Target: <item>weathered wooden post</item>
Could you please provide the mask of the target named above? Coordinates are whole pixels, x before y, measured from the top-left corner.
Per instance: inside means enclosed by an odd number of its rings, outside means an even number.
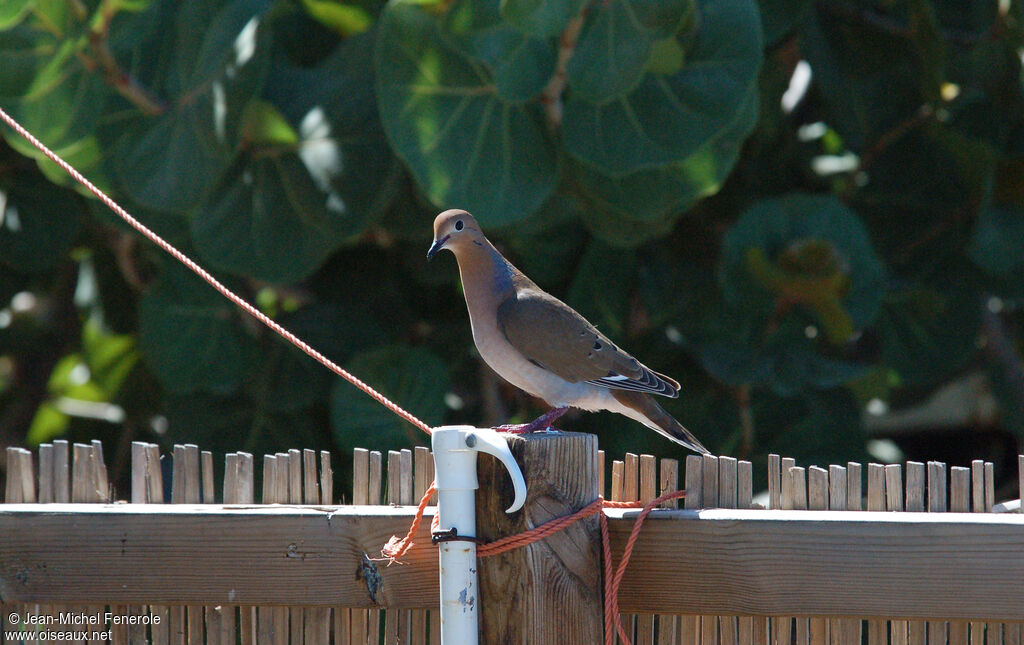
[[[561,645],[593,645],[603,642],[602,590],[599,519],[595,514],[544,540],[478,560],[481,609],[480,642],[486,645],[510,643],[557,643]],[[527,480],[527,500],[521,512],[505,514],[514,495],[505,470],[495,459],[481,458],[478,463],[480,487],[477,492],[477,535],[486,542],[521,532],[577,511],[594,501],[599,493],[597,436],[578,433],[541,433],[529,435],[507,435],[509,445]]]

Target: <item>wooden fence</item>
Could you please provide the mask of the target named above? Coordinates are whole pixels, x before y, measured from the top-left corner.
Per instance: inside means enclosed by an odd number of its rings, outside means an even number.
[[[416,503],[433,478],[433,462],[426,448],[389,453],[355,450],[353,505],[336,507],[329,454],[295,450],[262,457],[262,504],[256,504],[257,461],[246,453],[227,454],[220,503],[214,483],[212,455],[189,444],[173,448],[169,503],[164,505],[164,472],[156,445],[133,444],[130,503],[112,501],[101,445],[57,442],[40,447],[37,460],[25,449],[7,449],[6,502],[0,506],[0,601],[8,644],[60,629],[82,630],[74,642],[186,644],[438,644],[437,556],[424,521],[413,549],[395,565],[373,560],[388,537],[406,532]],[[610,500],[646,500],[683,485],[690,492],[681,509],[655,513],[644,527],[620,591],[620,609],[635,643],[775,643],[1020,644],[1024,609],[1024,514],[993,512],[992,464],[977,461],[968,469],[929,463],[799,468],[792,459],[769,458],[768,510],[751,507],[754,490],[750,463],[726,457],[688,457],[685,462],[631,454],[612,462],[607,483],[603,453],[597,455],[601,489]],[[633,524],[634,510],[609,510],[613,552],[617,561]],[[97,626],[61,626],[61,622],[96,616]],[[1019,483],[1024,490],[1024,455]]]

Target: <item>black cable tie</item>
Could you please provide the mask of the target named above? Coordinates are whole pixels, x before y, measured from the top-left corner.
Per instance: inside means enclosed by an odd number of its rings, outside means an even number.
[[[431,532],[431,540],[432,544],[436,545],[442,542],[462,541],[471,542],[480,545],[486,543],[482,539],[472,536],[458,535],[456,527],[445,530],[439,530]]]

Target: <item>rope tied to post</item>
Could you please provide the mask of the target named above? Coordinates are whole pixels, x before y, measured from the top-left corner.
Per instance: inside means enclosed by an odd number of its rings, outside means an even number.
[[[686,497],[685,489],[665,493],[646,503],[641,501],[625,502],[609,501],[600,496],[583,508],[571,514],[557,518],[524,532],[504,537],[477,547],[477,557],[481,558],[500,554],[541,540],[595,514],[600,518],[604,588],[604,632],[606,645],[614,645],[616,632],[624,645],[631,645],[631,641],[626,633],[619,614],[618,603],[618,591],[642,527],[648,515],[664,502]],[[642,509],[637,517],[617,567],[613,568],[608,520],[603,512],[604,508],[629,508]],[[421,498],[409,530],[403,538],[392,536],[382,548],[382,560],[389,564],[398,562],[414,546],[414,538],[421,525],[425,510],[436,490],[433,482]],[[438,518],[436,513],[431,523],[434,531],[438,530]]]

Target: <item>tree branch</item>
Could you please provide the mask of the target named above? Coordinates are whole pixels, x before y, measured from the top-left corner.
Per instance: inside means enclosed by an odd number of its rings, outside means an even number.
[[[574,52],[579,36],[589,12],[589,4],[584,4],[579,13],[568,22],[560,37],[555,70],[539,98],[540,102],[544,107],[549,125],[554,131],[561,128],[563,109],[562,94],[567,82],[566,67]]]

